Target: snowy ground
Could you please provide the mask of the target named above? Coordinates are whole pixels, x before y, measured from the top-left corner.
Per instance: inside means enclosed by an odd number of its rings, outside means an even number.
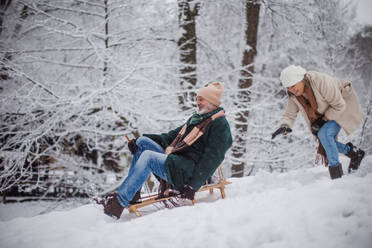
[[[304,248],[308,247],[325,248],[350,248],[372,248],[372,156],[365,158],[360,170],[356,173],[337,180],[330,180],[327,169],[323,166],[280,174],[271,174],[262,171],[251,177],[229,180],[233,183],[227,186],[225,200],[220,200],[218,194],[210,195],[206,192],[198,195],[199,203],[194,206],[187,205],[179,208],[165,209],[148,208],[140,219],[126,211],[118,222],[104,215],[100,206],[93,204],[78,206],[69,206],[69,210],[54,210],[45,214],[37,215],[43,207],[35,203],[13,204],[0,204],[0,247],[33,247],[37,248],[78,247],[201,247],[223,248],[228,247],[263,247]],[[343,157],[343,165],[349,161]]]

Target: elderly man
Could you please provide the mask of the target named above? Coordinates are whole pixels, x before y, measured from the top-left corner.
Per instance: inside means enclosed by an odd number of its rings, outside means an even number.
[[[215,171],[220,164],[224,159],[226,152],[232,144],[232,139],[229,125],[225,117],[223,108],[219,107],[224,87],[220,82],[214,82],[200,89],[197,95],[197,103],[198,111],[189,118],[185,124],[167,133],[163,133],[159,135],[151,134],[146,134],[138,139],[132,141],[128,144],[129,148],[134,155],[130,169],[127,177],[118,189],[117,194],[110,198],[104,206],[104,213],[115,218],[120,218],[124,208],[128,207],[130,203],[134,201],[134,195],[138,196],[138,192],[150,174],[151,173],[164,180],[174,189],[180,192],[182,197],[193,200],[195,193]]]
[[[272,136],[272,138],[279,134],[286,134],[290,132],[299,111],[301,112],[313,135],[317,137],[319,141],[318,153],[324,158],[326,165],[329,165],[329,171],[331,179],[340,178],[343,174],[342,166],[339,161],[338,153],[342,153],[350,158],[349,171],[358,169],[365,152],[357,148],[351,143],[344,144],[337,141],[337,136],[341,128],[349,135],[356,130],[363,121],[363,113],[356,94],[350,82],[313,71],[307,71],[300,66],[290,65],[281,72],[280,79],[288,94],[288,103],[285,112],[280,121],[281,126]]]

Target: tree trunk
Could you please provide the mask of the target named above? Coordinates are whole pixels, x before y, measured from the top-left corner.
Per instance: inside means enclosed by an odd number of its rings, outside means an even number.
[[[5,13],[11,2],[11,0],[0,0],[0,38],[3,30],[3,25],[4,17]],[[9,76],[8,77],[7,69],[2,67],[1,69],[0,67],[0,79],[7,80]],[[10,59],[10,55],[9,54],[5,54],[4,58],[1,59],[6,59],[6,60]],[[0,87],[0,92],[2,89],[2,87]]]
[[[1,35],[3,28],[3,22],[5,13],[11,2],[11,0],[0,0],[0,35]]]
[[[108,24],[109,20],[108,11],[108,0],[104,0],[105,21],[105,55],[104,59],[103,76],[103,84],[105,87],[107,78],[108,70],[108,54],[106,54],[110,51],[108,51],[109,47],[109,35]]]
[[[258,30],[259,17],[260,5],[258,1],[246,0],[246,8],[245,17],[246,21],[245,34],[245,48],[243,54],[241,76],[238,83],[239,92],[237,101],[238,109],[240,109],[235,118],[236,122],[236,134],[233,148],[232,149],[233,156],[232,175],[234,177],[242,177],[244,173],[245,164],[244,160],[246,152],[247,132],[249,111],[247,109],[250,104],[250,96],[249,89],[252,85],[252,78],[254,71],[254,59],[257,53],[256,49]]]
[[[180,58],[181,66],[180,68],[181,82],[180,82],[183,89],[188,90],[193,89],[196,84],[197,80],[196,73],[196,59],[197,49],[196,47],[197,41],[195,24],[195,20],[198,14],[200,3],[193,3],[193,0],[178,0],[179,12],[179,25],[182,31],[182,35],[178,41],[178,45],[180,52]],[[179,97],[179,102],[185,110],[191,107],[195,93],[186,93]]]

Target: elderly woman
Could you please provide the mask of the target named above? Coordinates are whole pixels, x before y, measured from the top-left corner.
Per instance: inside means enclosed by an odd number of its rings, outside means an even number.
[[[339,161],[338,153],[342,153],[350,158],[349,171],[358,169],[365,152],[357,148],[351,143],[344,144],[337,141],[337,136],[341,128],[349,135],[356,130],[363,121],[364,116],[356,94],[350,82],[314,71],[307,71],[300,66],[290,65],[281,72],[280,79],[288,94],[288,103],[285,112],[280,121],[280,128],[273,134],[272,138],[279,134],[285,135],[291,131],[299,111],[301,112],[313,135],[317,137],[319,142],[318,152],[324,159],[326,165],[329,165],[329,171],[331,179],[340,178],[343,174],[342,166]]]

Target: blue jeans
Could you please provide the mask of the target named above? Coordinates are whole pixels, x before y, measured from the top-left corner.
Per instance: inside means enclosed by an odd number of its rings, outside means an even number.
[[[128,175],[124,181],[118,189],[117,193],[117,197],[119,202],[123,207],[127,207],[137,191],[140,189],[151,173],[155,174],[161,178],[167,181],[167,178],[165,168],[165,161],[168,155],[164,154],[164,149],[158,144],[149,138],[141,136],[136,142],[138,148],[132,159],[132,161]]]
[[[350,147],[337,141],[336,138],[341,128],[337,122],[332,120],[333,121],[328,121],[322,126],[317,135],[326,152],[327,157],[329,164],[329,166],[336,166],[340,164],[339,159],[338,153],[346,154],[350,149]]]

